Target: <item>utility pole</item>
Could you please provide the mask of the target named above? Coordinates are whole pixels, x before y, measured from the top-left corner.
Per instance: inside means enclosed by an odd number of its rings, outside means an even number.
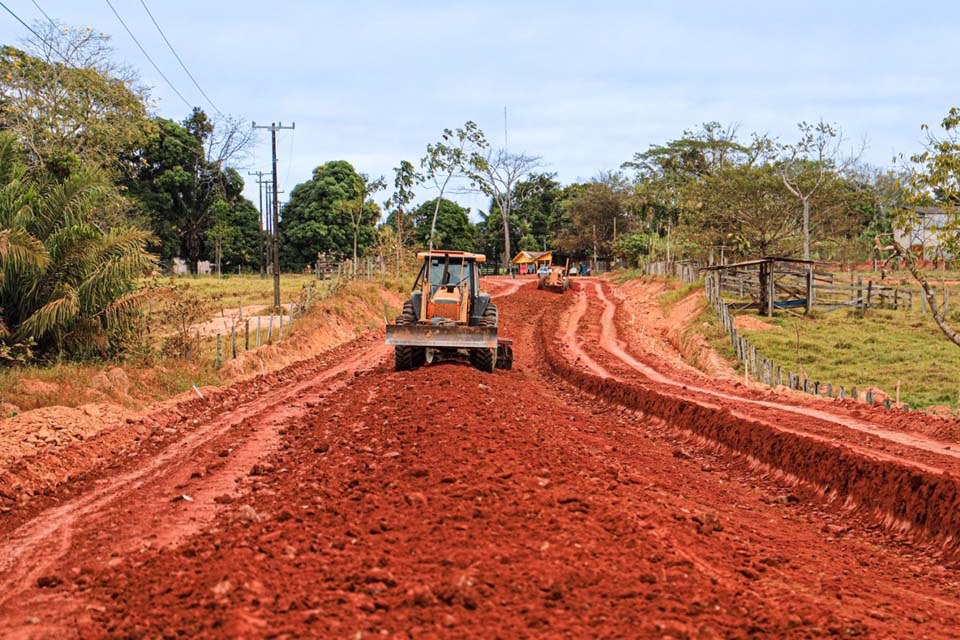
[[[261,242],[261,279],[265,278],[266,274],[267,256],[267,249],[266,232],[264,212],[264,208],[263,185],[266,184],[262,177],[268,173],[261,171],[256,172],[248,171],[248,175],[253,176],[257,176],[257,180],[259,195],[260,226]]]
[[[280,311],[280,284],[279,261],[279,241],[278,234],[279,216],[277,154],[277,131],[285,129],[291,130],[295,128],[295,123],[285,127],[282,123],[274,123],[258,126],[254,121],[251,128],[258,129],[269,129],[271,133],[272,151],[272,212],[273,234],[272,242],[273,254],[274,305],[276,311]]]

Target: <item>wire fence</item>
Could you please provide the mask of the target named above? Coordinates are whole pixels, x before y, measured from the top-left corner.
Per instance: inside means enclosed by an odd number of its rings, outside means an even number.
[[[684,283],[694,283],[703,278],[706,296],[719,322],[729,339],[737,360],[743,366],[745,382],[753,379],[772,387],[780,386],[817,396],[851,400],[873,405],[879,400],[871,389],[861,393],[856,386],[849,387],[811,379],[802,372],[796,373],[767,357],[744,336],[738,332],[735,321],[737,306],[722,299],[726,288],[717,272],[709,272],[702,276],[701,265],[695,262],[669,262],[661,261],[644,265],[644,272],[649,275],[680,278]],[[882,403],[887,409],[894,408],[895,404],[890,398],[883,398]],[[895,405],[900,409],[909,410],[909,406],[901,403]]]

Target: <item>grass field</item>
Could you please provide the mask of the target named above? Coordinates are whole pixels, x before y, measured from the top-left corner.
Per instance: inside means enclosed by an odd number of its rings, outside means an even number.
[[[842,310],[805,317],[781,314],[772,319],[753,315],[772,326],[767,329],[741,331],[763,354],[795,373],[804,372],[810,379],[861,390],[875,386],[894,396],[898,381],[901,387],[901,399],[915,409],[941,405],[956,407],[960,388],[960,349],[945,337],[928,315],[921,315],[919,304],[919,287],[907,272],[888,274],[884,283],[915,287],[915,307],[912,311],[870,310],[863,312]],[[690,330],[702,333],[714,349],[734,366],[738,366],[729,338],[720,325],[711,307],[707,306],[701,314],[690,321]],[[931,283],[956,280],[958,285],[947,285],[951,291],[949,321],[960,329],[960,273],[936,271],[930,274]],[[675,280],[676,288],[660,295],[658,300],[665,313],[702,283],[683,284]],[[635,278],[657,280],[635,270],[611,274],[612,279],[619,284]],[[879,273],[856,272],[855,276],[880,282]],[[835,274],[837,282],[848,282],[849,274]]]
[[[221,279],[213,275],[191,276],[182,276],[162,279],[163,282],[185,285],[206,299],[218,305],[230,308],[259,304],[268,305],[273,304],[273,281],[271,277],[262,278],[258,275],[224,275]],[[318,282],[315,276],[303,274],[281,274],[280,283],[281,303],[288,303],[297,296],[302,288]]]
[[[842,310],[810,318],[789,317],[761,318],[773,326],[769,329],[741,331],[765,355],[795,372],[803,371],[808,378],[847,387],[878,387],[893,396],[899,380],[901,387],[901,400],[916,408],[938,405],[956,406],[960,381],[960,348],[948,341],[929,317],[923,318],[919,312],[872,310],[864,312]],[[733,352],[725,335],[711,337],[729,355]],[[958,322],[955,314],[951,321]]]

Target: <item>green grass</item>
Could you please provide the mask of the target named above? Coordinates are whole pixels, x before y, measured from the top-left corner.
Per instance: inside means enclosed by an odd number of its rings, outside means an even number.
[[[271,277],[262,278],[258,275],[225,275],[221,278],[212,275],[172,277],[169,281],[181,284],[187,284],[191,289],[205,298],[214,301],[219,305],[228,308],[258,304],[269,305],[273,303],[273,281]],[[303,287],[317,283],[316,276],[303,274],[281,274],[280,282],[281,302],[286,303],[295,298]]]
[[[893,396],[899,380],[901,384],[901,400],[916,408],[938,405],[956,406],[960,378],[960,349],[947,339],[928,316],[924,319],[919,312],[872,310],[864,312],[840,310],[809,319],[787,316],[763,319],[774,325],[772,329],[741,332],[767,357],[773,359],[783,367],[796,373],[802,369],[808,378],[847,387],[857,386],[861,391],[868,386],[878,387]],[[955,322],[959,319],[955,313],[951,319]]]
[[[658,301],[662,309],[666,312],[675,304],[690,295],[693,291],[703,288],[704,284],[703,280],[699,280],[691,283],[681,284],[679,280],[671,280],[679,285],[679,286],[658,296]]]

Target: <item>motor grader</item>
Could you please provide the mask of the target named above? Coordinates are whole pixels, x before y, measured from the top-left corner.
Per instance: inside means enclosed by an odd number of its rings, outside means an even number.
[[[560,293],[570,289],[570,283],[568,275],[569,271],[569,259],[566,266],[556,265],[550,265],[548,273],[538,279],[538,289],[544,289]]]
[[[499,338],[499,320],[496,305],[492,303],[489,294],[480,291],[480,264],[485,261],[485,255],[449,250],[434,250],[416,254],[422,265],[414,284],[410,299],[404,302],[402,311],[395,322],[386,326],[386,344],[395,346],[395,370],[400,371],[409,370],[440,359],[450,359],[465,355],[473,366],[483,371],[492,373],[496,368],[511,369],[513,358],[511,340]]]

